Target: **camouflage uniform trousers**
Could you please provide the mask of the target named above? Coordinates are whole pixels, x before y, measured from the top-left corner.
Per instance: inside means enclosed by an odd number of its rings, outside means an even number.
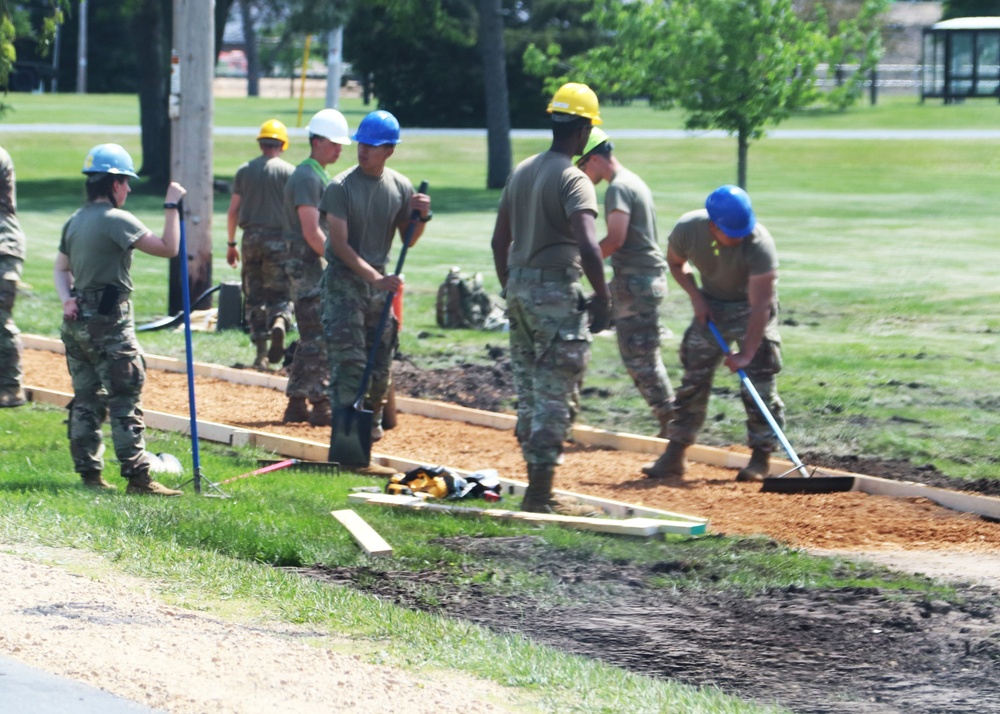
[[[326,401],[329,381],[329,372],[321,316],[321,299],[324,262],[303,239],[288,242],[288,257],[285,263],[285,270],[292,297],[299,338],[288,376],[286,394],[290,399],[305,398],[314,403]]]
[[[578,386],[584,377],[591,353],[590,336],[583,288],[573,271],[555,271],[512,268],[505,292],[510,324],[510,342],[513,377],[518,397],[516,435],[527,464],[557,464],[561,462],[563,450],[578,411]]]
[[[685,370],[681,385],[677,391],[675,399],[675,416],[668,428],[667,436],[669,440],[685,445],[693,444],[705,420],[714,373],[724,358],[724,354],[707,326],[693,321],[685,332],[680,349],[680,358]],[[783,404],[777,394],[775,376],[782,367],[780,340],[777,328],[777,308],[775,307],[765,330],[764,339],[745,372],[780,427],[784,427]],[[744,302],[729,303],[709,300],[709,304],[716,326],[728,342],[743,340],[750,313],[749,303]],[[778,445],[777,439],[749,392],[741,383],[741,396],[747,416],[748,446],[774,452]]]
[[[244,230],[242,238],[242,268],[241,273],[244,302],[245,319],[251,330],[251,339],[255,344],[269,339],[269,332],[278,317],[283,317],[290,326],[293,318],[289,286],[286,278],[285,265],[289,243],[282,238],[281,230],[254,226],[249,226]]]
[[[23,348],[19,330],[14,321],[13,316],[18,284],[23,268],[23,260],[12,256],[0,256],[0,393],[16,393],[22,386],[23,379],[22,360],[21,360]]]
[[[620,354],[628,372],[640,393],[658,418],[667,418],[672,413],[674,393],[661,357],[660,346],[659,307],[667,293],[667,283],[665,274],[662,270],[657,273],[640,274],[624,271],[616,273],[609,286],[612,294],[612,312]]]
[[[375,339],[375,332],[389,295],[386,291],[374,289],[351,270],[340,266],[329,266],[324,277],[323,314],[323,326],[327,350],[330,378],[330,400],[334,407],[349,405],[356,399],[367,361]],[[376,351],[367,401],[375,413],[384,406],[391,381],[391,363],[398,346],[398,323],[391,309]]]
[[[61,337],[66,349],[67,366],[72,379],[74,396],[69,405],[68,432],[71,454],[76,472],[101,471],[104,466],[104,448],[101,425],[109,413],[113,444],[123,477],[128,478],[148,473],[149,463],[145,450],[143,413],[140,407],[141,392],[145,379],[145,364],[135,333],[131,302],[127,298],[113,306],[109,315],[98,315],[99,293],[79,298],[80,316],[74,321],[62,320]]]

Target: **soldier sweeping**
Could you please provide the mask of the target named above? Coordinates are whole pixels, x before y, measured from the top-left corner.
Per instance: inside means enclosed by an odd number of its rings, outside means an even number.
[[[553,496],[554,474],[578,408],[578,386],[583,379],[590,356],[591,329],[597,333],[610,325],[610,293],[606,283],[595,224],[598,207],[594,184],[573,164],[572,157],[582,153],[594,125],[601,122],[597,97],[587,85],[569,82],[556,92],[547,108],[552,117],[552,142],[549,150],[520,162],[509,178],[501,198],[492,241],[495,268],[506,298],[510,325],[511,362],[519,401],[516,433],[528,470],[528,484],[521,509],[532,512],[554,512],[570,515],[596,515],[597,510]],[[585,274],[595,292],[590,302],[591,312],[589,330],[587,304],[580,275]]]
[[[288,245],[282,236],[282,219],[284,207],[284,188],[295,167],[280,157],[289,144],[287,130],[281,121],[270,119],[261,126],[257,140],[262,155],[243,164],[236,171],[227,218],[228,247],[227,262],[235,268],[241,257],[235,238],[237,225],[242,229],[242,281],[245,317],[256,352],[253,368],[263,371],[268,370],[268,363],[278,363],[283,359],[285,337],[292,320],[292,308],[285,273]]]
[[[13,319],[18,283],[23,273],[23,263],[25,255],[25,237],[16,214],[16,182],[14,165],[8,152],[0,146],[0,407],[17,407],[25,404],[25,396],[22,387],[23,373],[21,361],[22,346],[20,332]]]
[[[606,133],[596,127],[576,165],[597,185],[603,180],[609,183],[604,201],[607,236],[599,243],[603,258],[610,257],[614,275],[609,285],[612,297],[612,316],[620,353],[630,376],[660,424],[658,438],[666,438],[666,431],[673,414],[673,391],[660,354],[659,308],[667,293],[666,262],[658,243],[655,208],[651,191],[640,177],[623,166],[613,153],[613,145]]]
[[[323,257],[326,250],[326,222],[321,220],[320,207],[323,192],[330,180],[326,167],[336,162],[344,145],[351,145],[346,119],[338,110],[322,109],[313,116],[308,125],[310,156],[296,167],[285,187],[283,233],[288,246],[286,274],[290,286],[299,334],[299,340],[289,372],[286,390],[288,404],[283,417],[284,422],[308,422],[315,426],[330,426],[331,414],[328,392],[329,375],[321,316],[321,283],[325,262]]]
[[[87,204],[73,214],[63,227],[54,269],[54,282],[63,306],[63,320],[60,331],[75,395],[69,405],[68,434],[73,465],[87,487],[112,490],[116,488],[102,479],[104,449],[101,426],[106,417],[110,417],[112,438],[122,477],[128,480],[127,493],[177,497],[183,493],[163,486],[150,478],[151,456],[145,451],[143,414],[139,404],[146,373],[141,348],[136,339],[132,301],[133,284],[130,273],[133,250],[168,259],[177,256],[180,237],[178,203],[187,191],[175,182],[167,188],[164,206],[165,217],[162,237],[156,235],[123,207],[130,191],[130,179],[137,178],[130,155],[118,144],[101,144],[89,151],[82,170],[86,177]]]
[[[685,467],[684,454],[704,423],[715,369],[723,361],[734,372],[743,368],[779,426],[783,427],[783,405],[776,392],[775,377],[782,367],[778,326],[778,305],[776,288],[778,260],[774,241],[765,227],[757,221],[748,194],[737,186],[725,185],[708,195],[705,209],[689,212],[680,218],[669,237],[667,259],[671,274],[689,296],[695,315],[683,338],[679,353],[685,370],[675,401],[675,415],[667,430],[668,447],[661,457],[641,470],[650,478],[661,479],[669,485],[681,485]],[[749,464],[737,474],[737,481],[762,481],[768,472],[770,454],[777,446],[776,435],[744,386],[741,393],[747,415],[748,442],[753,451]],[[727,341],[739,343],[739,351],[726,357],[706,323],[711,319]],[[699,271],[702,285],[698,286],[691,265]]]

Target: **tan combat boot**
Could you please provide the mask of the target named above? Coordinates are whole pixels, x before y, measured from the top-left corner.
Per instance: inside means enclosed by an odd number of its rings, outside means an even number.
[[[267,339],[262,340],[257,340],[254,342],[256,349],[256,356],[253,365],[253,369],[264,372],[270,371],[268,360],[268,348]]]
[[[648,477],[654,479],[661,479],[675,485],[680,485],[686,469],[684,455],[687,447],[675,441],[670,441],[664,453],[655,462],[643,466],[641,470]]]
[[[769,460],[770,452],[759,448],[754,448],[749,463],[742,469],[738,473],[735,480],[738,482],[762,482],[769,473]]]
[[[286,319],[282,317],[277,317],[271,329],[271,343],[270,348],[267,354],[267,358],[272,364],[281,362],[285,354],[284,342],[288,327]]]
[[[23,389],[18,388],[17,390],[0,392],[0,408],[9,408],[23,406],[26,402],[26,396]]]
[[[309,414],[308,421],[310,425],[318,427],[326,427],[331,425],[332,417],[331,406],[329,400],[322,401],[313,403],[311,413]]]
[[[305,398],[290,398],[282,419],[283,423],[297,423],[309,421],[309,412],[307,402]]]
[[[115,486],[105,481],[102,477],[102,471],[93,470],[91,471],[85,471],[80,473],[81,478],[84,486],[91,489],[98,490],[108,490],[113,491],[117,490]]]
[[[128,478],[128,485],[126,489],[126,494],[165,496],[163,497],[183,496],[183,491],[171,489],[157,482],[152,480],[148,472],[139,474],[136,474]]]
[[[602,509],[583,503],[576,499],[569,496],[559,495],[553,495],[552,490],[555,468],[555,464],[528,464],[528,486],[522,501],[521,510],[526,512],[543,513],[552,513],[565,516],[592,517],[606,515]]]

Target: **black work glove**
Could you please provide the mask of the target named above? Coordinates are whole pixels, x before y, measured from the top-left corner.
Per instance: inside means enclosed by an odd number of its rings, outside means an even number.
[[[612,324],[612,316],[610,299],[593,295],[588,301],[588,309],[590,317],[589,328],[592,334],[596,334],[610,328]]]

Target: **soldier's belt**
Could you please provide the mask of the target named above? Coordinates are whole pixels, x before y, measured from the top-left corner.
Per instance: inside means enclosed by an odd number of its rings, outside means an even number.
[[[578,281],[582,275],[578,270],[570,268],[533,268],[515,267],[508,270],[508,277],[517,279],[544,282]]]

